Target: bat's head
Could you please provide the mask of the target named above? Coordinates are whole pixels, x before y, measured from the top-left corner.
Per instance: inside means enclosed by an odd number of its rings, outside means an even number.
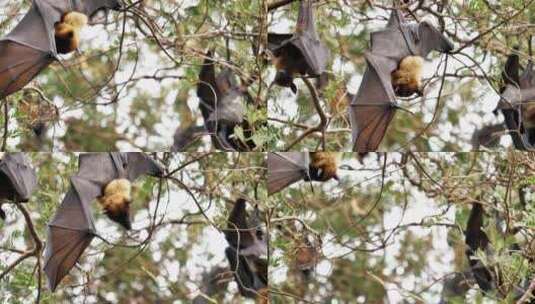
[[[289,87],[295,95],[297,92],[297,88],[293,81],[294,79],[292,75],[286,71],[284,70],[279,70],[276,75],[274,80],[275,84],[285,87]]]
[[[124,208],[122,210],[114,212],[110,212],[106,211],[107,216],[113,221],[119,224],[125,228],[126,230],[130,230],[131,228],[131,222],[129,214],[129,204],[125,204]]]
[[[104,209],[106,215],[112,220],[118,223],[128,230],[131,230],[130,212],[131,196],[131,184],[129,180],[125,179],[115,179],[106,185],[103,196],[99,198],[99,202]]]

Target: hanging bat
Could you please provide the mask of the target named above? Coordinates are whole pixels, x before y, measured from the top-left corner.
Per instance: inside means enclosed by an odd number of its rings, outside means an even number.
[[[309,181],[316,181],[325,182],[332,178],[338,180],[337,171],[337,162],[335,153],[323,152],[274,152],[268,154],[267,167],[268,165],[268,177],[267,186],[269,196],[300,180]]]
[[[294,254],[294,263],[296,267],[303,275],[305,279],[308,279],[318,263],[320,258],[319,248],[312,243],[308,238],[304,238],[304,240],[299,243],[295,249]]]
[[[477,251],[480,250],[485,251],[489,245],[489,240],[485,232],[482,230],[484,210],[480,203],[473,203],[472,209],[468,220],[465,235],[465,242],[468,247],[466,253],[472,273],[478,285],[483,291],[487,292],[495,288],[493,276],[489,269],[479,260],[475,256]]]
[[[259,257],[252,255],[247,256],[239,254],[235,248],[231,247],[226,247],[225,254],[229,262],[231,271],[233,272],[240,294],[245,297],[256,299],[259,301],[263,301],[267,298],[267,294],[266,290],[268,285],[268,265],[267,260],[259,258]]]
[[[453,44],[433,26],[427,22],[413,23],[407,23],[402,14],[397,10],[393,10],[385,29],[371,33],[371,51],[364,53],[367,65],[360,87],[350,106],[350,119],[352,127],[353,150],[360,153],[376,151],[385,134],[389,124],[398,108],[396,96],[405,97],[415,94],[422,95],[422,79],[423,59],[433,50],[447,53],[453,49]]]
[[[205,122],[206,129],[212,136],[212,142],[217,149],[228,151],[245,150],[255,147],[249,141],[246,148],[238,139],[233,136],[235,126],[242,126],[245,130],[249,130],[248,123],[244,120],[245,110],[242,100],[243,96],[250,104],[250,95],[246,93],[246,88],[243,88],[235,82],[233,73],[228,69],[223,70],[216,78],[214,63],[211,58],[212,52],[208,51],[202,68],[199,75],[199,83],[197,87],[197,95],[201,101],[200,106],[201,112]]]
[[[439,304],[445,304],[452,303],[449,301],[453,298],[464,300],[466,294],[469,290],[471,286],[470,281],[472,280],[472,276],[471,272],[456,272],[444,279],[443,288],[441,294],[441,299]]]
[[[501,90],[501,100],[499,101],[497,109],[501,111],[504,116],[505,123],[510,132],[515,148],[522,150],[530,150],[535,149],[535,73],[533,69],[533,63],[530,61],[520,76],[521,68],[518,55],[512,53],[507,59],[502,77],[505,85]]]
[[[246,209],[246,201],[241,198],[236,200],[233,208],[229,216],[228,221],[227,229],[224,231],[225,237],[231,247],[238,249],[240,255],[248,256],[253,255],[258,257],[267,254],[267,241],[260,227],[261,226],[258,206],[255,207],[253,216],[249,218]]]
[[[282,34],[268,33],[268,48],[271,52],[273,56],[272,61],[277,70],[274,83],[280,86],[291,88],[294,94],[297,92],[297,88],[293,81],[297,74],[302,77],[318,77],[325,72],[330,53],[327,47],[320,41],[315,28],[314,13],[311,0],[301,0],[295,32],[294,34]]]
[[[5,97],[21,89],[53,61],[58,60],[58,54],[71,51],[78,46],[80,28],[92,17],[102,10],[112,9],[117,10],[121,8],[119,0],[58,0],[54,1],[42,0],[33,0],[31,8],[16,27],[6,36],[0,40],[0,99]]]
[[[0,200],[8,200],[16,203],[23,202],[27,202],[30,198],[37,184],[37,178],[35,170],[31,165],[27,157],[22,153],[6,153],[2,156],[0,156]]]
[[[48,225],[48,233],[45,251],[45,264],[44,269],[47,276],[50,289],[54,291],[59,283],[69,272],[85,249],[89,245],[96,233],[90,205],[93,201],[105,199],[121,201],[118,207],[106,209],[106,214],[129,230],[130,226],[127,191],[124,189],[129,187],[130,183],[142,175],[163,176],[163,168],[153,159],[142,153],[88,153],[79,155],[79,169],[76,175],[72,176],[70,180],[71,187],[64,198],[53,219]],[[120,199],[110,197],[110,195],[120,196]]]
[[[4,199],[16,203],[20,203],[28,201],[37,184],[37,179],[35,169],[31,166],[29,161],[23,153],[0,153],[0,219],[5,220],[6,216],[5,212],[1,209],[1,204]]]

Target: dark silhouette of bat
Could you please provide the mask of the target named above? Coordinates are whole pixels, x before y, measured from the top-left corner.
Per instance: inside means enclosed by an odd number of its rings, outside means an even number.
[[[201,99],[200,107],[205,123],[206,130],[211,134],[212,142],[217,149],[228,151],[245,150],[254,148],[254,144],[249,142],[245,145],[239,141],[239,139],[232,136],[236,126],[242,126],[247,132],[250,128],[244,119],[245,109],[241,99],[245,98],[246,102],[251,103],[251,97],[247,92],[246,88],[242,87],[235,82],[233,73],[228,69],[224,69],[220,74],[216,76],[214,63],[211,58],[212,52],[208,51],[202,68],[199,75],[199,83],[197,87],[197,96]]]
[[[271,52],[273,56],[272,60],[277,70],[274,83],[281,86],[290,88],[295,93],[298,91],[293,81],[295,76],[299,75],[303,77],[319,77],[325,71],[330,55],[328,48],[320,41],[315,28],[314,13],[311,0],[301,0],[296,27],[294,34],[282,34],[268,33],[268,48]]]
[[[441,294],[441,299],[439,304],[446,304],[451,303],[452,298],[456,298],[460,300],[464,300],[466,294],[469,290],[472,284],[473,278],[472,274],[469,270],[468,272],[456,272],[450,275],[444,280],[443,287]]]
[[[396,96],[406,97],[415,94],[421,95],[421,74],[423,66],[423,59],[433,50],[441,52],[450,52],[453,48],[453,44],[435,28],[427,22],[413,23],[407,23],[400,11],[393,10],[385,29],[371,33],[371,51],[366,51],[365,56],[367,66],[360,87],[349,108],[352,130],[353,150],[360,153],[376,151],[385,134],[398,106]]]
[[[268,285],[268,264],[266,259],[263,259],[253,255],[246,256],[239,254],[235,248],[231,247],[226,247],[225,254],[230,264],[230,268],[233,273],[241,295],[248,298],[252,298],[261,300],[262,298],[267,296],[264,292]]]
[[[510,132],[515,148],[522,150],[535,150],[535,72],[533,69],[533,64],[531,60],[525,68],[523,73],[520,75],[521,66],[519,62],[519,57],[515,54],[511,54],[507,59],[502,76],[505,86],[501,88],[501,98],[498,104],[497,110],[500,110],[504,116],[505,123]]]
[[[267,186],[269,196],[300,180],[311,181],[319,181],[323,182],[333,178],[339,180],[336,173],[337,167],[337,162],[333,153],[325,152],[273,152],[268,154],[267,164],[268,168],[268,177]]]
[[[480,150],[481,146],[488,148],[493,148],[498,146],[501,135],[507,134],[507,127],[502,123],[498,123],[500,124],[496,124],[484,126],[473,133],[471,142],[474,150]]]
[[[79,155],[79,169],[76,175],[72,176],[70,180],[71,186],[64,198],[53,219],[48,225],[48,231],[45,252],[45,263],[44,270],[47,276],[49,288],[54,291],[61,280],[65,277],[75,264],[85,249],[89,245],[96,234],[90,204],[102,195],[107,184],[120,178],[133,181],[141,175],[163,176],[163,168],[152,158],[142,153],[91,153]]]
[[[473,203],[472,209],[468,220],[465,235],[465,242],[468,247],[466,253],[473,276],[479,286],[483,291],[487,292],[491,290],[495,287],[493,275],[487,266],[483,265],[483,263],[475,257],[477,251],[480,250],[485,251],[489,245],[489,240],[485,232],[482,230],[484,210],[480,203]]]
[[[231,247],[238,249],[238,250],[241,255],[250,256],[248,255],[261,256],[267,254],[267,241],[260,227],[261,223],[259,216],[258,206],[255,207],[253,216],[249,217],[246,210],[246,200],[239,197],[236,201],[228,219],[227,229],[224,231],[225,237]]]
[[[64,15],[74,11],[82,13],[90,18],[102,9],[119,9],[121,6],[118,0],[33,0],[31,8],[16,27],[6,36],[0,40],[0,99],[5,97],[21,89],[53,61],[58,60],[58,51],[55,36],[55,25],[61,22]]]
[[[258,206],[255,206],[253,215],[249,217],[246,210],[246,200],[242,198],[237,199],[229,216],[227,228],[224,231],[225,237],[229,245],[226,249],[225,253],[242,296],[261,300],[267,297],[262,292],[267,286],[267,260],[260,257],[267,254],[267,240],[261,228],[261,223]]]
[[[0,153],[0,218],[5,219],[5,214],[1,207],[1,201],[6,200],[16,203],[27,202],[30,198],[37,184],[37,179],[35,169],[31,166],[29,161],[23,153],[6,153],[2,156]]]

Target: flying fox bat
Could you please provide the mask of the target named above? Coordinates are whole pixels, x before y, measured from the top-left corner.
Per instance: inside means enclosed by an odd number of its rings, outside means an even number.
[[[0,153],[0,217],[3,221],[6,217],[5,213],[1,208],[1,204],[3,200],[11,201],[16,203],[28,201],[37,184],[37,179],[35,171],[31,166],[26,156],[22,153]]]
[[[353,150],[360,153],[364,153],[377,150],[395,113],[399,107],[396,101],[397,96],[405,97],[415,94],[421,94],[421,75],[424,58],[433,50],[440,52],[450,52],[453,48],[453,44],[433,26],[427,22],[413,23],[407,23],[402,14],[397,10],[393,10],[385,29],[371,33],[371,51],[366,51],[365,56],[367,66],[359,89],[351,103],[349,111],[352,128]]]
[[[76,175],[72,176],[70,180],[71,186],[64,198],[53,219],[48,225],[48,232],[45,253],[45,263],[44,270],[47,276],[50,289],[54,291],[59,283],[70,271],[96,234],[90,204],[97,199],[108,196],[110,191],[116,194],[124,193],[125,180],[133,181],[141,175],[162,176],[163,168],[153,159],[142,153],[96,153],[80,154],[79,159],[79,169]],[[128,229],[130,225],[127,204],[125,204],[126,214],[119,217],[119,222]],[[116,210],[106,211],[108,215]],[[113,187],[109,189],[111,183],[116,183]]]
[[[535,149],[535,73],[533,69],[533,63],[530,61],[520,76],[521,66],[519,62],[519,57],[515,54],[511,54],[507,59],[502,77],[505,85],[502,89],[501,96],[497,109],[501,110],[504,117],[505,123],[510,132],[515,148],[522,150],[531,150]]]
[[[337,171],[337,163],[335,154],[327,152],[274,152],[268,154],[267,164],[268,168],[268,177],[267,186],[269,196],[300,180],[311,181],[319,181],[323,182],[333,178],[338,180]]]
[[[281,86],[290,88],[295,93],[298,91],[293,81],[295,76],[298,75],[305,77],[319,77],[325,71],[330,55],[328,48],[320,41],[315,28],[314,13],[311,0],[301,0],[296,27],[294,34],[282,34],[268,33],[268,48],[271,52],[273,56],[272,60],[277,70],[274,83]]]
[[[254,255],[255,256],[261,256],[267,254],[267,240],[263,234],[260,225],[259,211],[256,205],[253,216],[249,217],[246,210],[246,200],[241,198],[236,200],[233,208],[229,216],[228,221],[227,229],[224,231],[225,237],[231,247],[238,249],[240,254],[246,256]]]
[[[225,254],[229,262],[231,271],[233,272],[240,294],[245,297],[250,298],[257,299],[262,302],[267,297],[267,293],[265,291],[268,285],[268,264],[266,259],[263,259],[253,255],[246,256],[238,253],[236,249],[232,247],[226,247]]]
[[[0,99],[5,97],[21,89],[53,61],[58,60],[58,54],[77,46],[77,42],[81,16],[93,17],[98,11],[112,9],[116,10],[121,8],[119,0],[33,0],[31,8],[16,27],[6,36],[0,40]],[[68,14],[76,11],[74,15]],[[56,36],[56,28],[58,31]]]
[[[314,244],[306,237],[302,242],[299,243],[294,252],[294,262],[297,269],[300,270],[304,277],[308,279],[315,268],[319,260],[320,256],[319,248]]]
[[[199,75],[199,83],[197,87],[197,95],[201,101],[200,105],[201,113],[204,119],[207,131],[212,135],[212,142],[217,149],[228,151],[245,150],[254,148],[254,144],[249,142],[245,145],[238,140],[238,138],[232,137],[235,126],[242,126],[247,132],[249,129],[248,123],[244,120],[245,110],[242,100],[243,96],[249,104],[251,101],[251,97],[246,90],[237,84],[234,79],[233,73],[228,69],[223,70],[220,74],[216,76],[214,63],[211,58],[212,52],[208,51],[202,68]]]
[[[475,256],[477,251],[480,250],[485,251],[489,245],[489,240],[485,232],[482,230],[484,210],[480,203],[474,203],[468,220],[465,235],[465,242],[468,247],[466,253],[472,273],[477,283],[482,290],[486,292],[492,290],[495,286],[493,276],[489,269],[478,260]]]
[[[37,184],[37,178],[35,170],[31,165],[27,157],[22,153],[6,153],[2,156],[0,156],[0,200],[9,200],[17,203],[20,202],[27,202],[29,199]]]

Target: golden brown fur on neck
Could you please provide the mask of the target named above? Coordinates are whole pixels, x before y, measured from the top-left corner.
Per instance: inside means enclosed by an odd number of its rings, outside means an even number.
[[[128,218],[129,214],[129,206],[131,202],[131,184],[129,180],[125,179],[115,179],[108,183],[105,188],[102,196],[98,198],[98,201],[104,210],[106,214],[111,219],[119,223],[129,230],[129,222]]]
[[[337,169],[338,165],[337,163],[336,154],[331,152],[310,152],[310,156],[311,160],[310,165],[312,167],[321,170],[317,180],[322,181],[326,181],[332,178],[338,179],[337,174]]]
[[[63,15],[61,21],[55,24],[55,32],[56,48],[59,54],[66,54],[71,52],[77,49],[79,44],[80,36],[80,32],[83,27],[87,24],[88,20],[87,16],[82,13],[73,11]]]
[[[415,93],[421,94],[422,78],[423,62],[423,58],[419,56],[408,56],[403,58],[399,64],[398,69],[392,73],[392,84],[395,92],[397,96],[407,97],[412,95]]]

